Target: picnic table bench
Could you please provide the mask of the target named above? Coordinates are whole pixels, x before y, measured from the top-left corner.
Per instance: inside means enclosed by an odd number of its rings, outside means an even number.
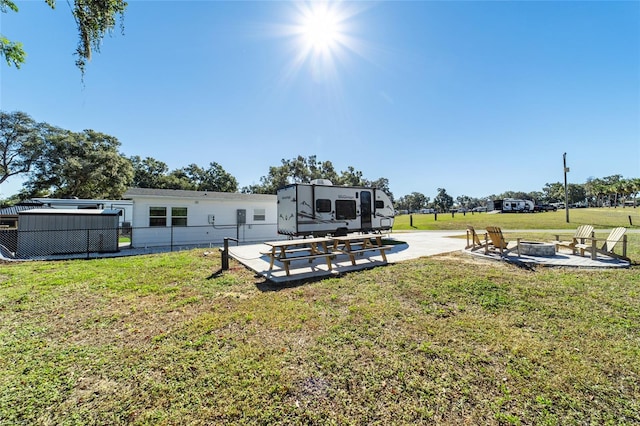
[[[334,241],[330,238],[319,237],[313,238],[286,240],[267,242],[265,244],[272,248],[267,254],[270,258],[270,263],[269,270],[273,270],[274,262],[278,261],[283,264],[287,276],[290,276],[289,263],[295,260],[307,260],[311,263],[315,258],[325,258],[329,270],[332,269],[331,259],[334,255],[330,250],[328,244]]]
[[[375,235],[366,234],[362,235],[353,235],[337,237],[333,237],[333,253],[343,253],[348,255],[351,261],[352,265],[356,265],[355,257],[356,255],[371,251],[379,251],[382,258],[385,263],[387,262],[386,251],[394,247],[393,245],[384,245],[382,239],[382,235]]]

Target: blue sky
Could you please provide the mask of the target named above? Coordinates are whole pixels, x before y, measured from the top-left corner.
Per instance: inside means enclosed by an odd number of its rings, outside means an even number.
[[[300,155],[331,161],[339,172],[351,165],[368,179],[387,178],[395,198],[417,191],[433,198],[441,187],[451,195],[485,196],[509,190],[538,191],[547,183],[563,181],[562,154],[567,153],[570,183],[584,183],[588,178],[621,174],[627,178],[640,176],[640,2],[591,1],[465,2],[398,1],[330,3],[328,14],[321,4],[278,1],[130,1],[124,20],[124,36],[117,28],[88,65],[83,83],[73,55],[77,42],[76,28],[67,3],[59,0],[54,12],[42,1],[18,1],[19,13],[1,14],[1,34],[23,43],[29,57],[20,70],[0,64],[0,109],[27,112],[33,119],[75,131],[91,129],[118,137],[122,153],[165,161],[171,170],[195,163],[204,167],[216,161],[244,186],[259,182],[270,167]],[[311,46],[309,16],[330,16],[330,33]],[[0,198],[17,192],[21,182],[14,178],[0,187]]]

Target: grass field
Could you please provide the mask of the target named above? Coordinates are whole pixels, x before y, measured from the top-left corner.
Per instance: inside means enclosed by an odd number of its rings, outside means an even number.
[[[572,230],[583,224],[591,224],[597,229],[603,229],[623,226],[632,229],[640,229],[640,208],[591,208],[587,209],[569,209],[569,223],[566,222],[566,210],[525,214],[511,213],[503,214],[481,213],[457,213],[453,214],[449,213],[438,214],[436,219],[434,214],[418,214],[397,216],[394,225],[394,230],[434,230],[465,229],[467,224],[476,226],[481,228],[492,225],[501,226],[507,229],[568,229]]]
[[[314,282],[303,282],[281,287],[271,285],[232,261],[231,270],[220,274],[220,256],[195,250],[135,257],[0,265],[0,424],[429,424],[639,424],[640,416],[640,268],[593,271],[547,268],[530,271],[497,262],[485,263],[460,254],[419,259]],[[473,215],[475,226],[496,225],[508,229],[533,229],[525,220],[553,220],[554,212],[531,215]],[[601,229],[618,225],[598,215],[586,219]],[[638,259],[638,234],[630,234],[634,259]],[[562,218],[543,228],[559,229]],[[578,223],[566,227],[570,233]]]

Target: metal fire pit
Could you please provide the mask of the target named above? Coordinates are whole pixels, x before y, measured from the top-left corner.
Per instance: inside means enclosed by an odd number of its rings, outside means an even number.
[[[555,245],[548,243],[525,241],[521,241],[519,250],[521,254],[525,255],[538,256],[546,256],[550,257],[555,255]]]

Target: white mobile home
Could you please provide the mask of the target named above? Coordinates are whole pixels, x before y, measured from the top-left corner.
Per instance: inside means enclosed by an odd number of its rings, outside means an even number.
[[[231,193],[204,191],[168,190],[141,188],[131,188],[123,196],[133,202],[132,235],[132,247],[146,247],[172,245],[187,245],[220,244],[225,237],[235,238],[242,242],[254,242],[277,238],[276,215],[276,195]]]
[[[394,220],[394,209],[391,201],[387,194],[375,188],[340,186],[333,186],[330,181],[321,180],[306,184],[292,184],[277,190],[278,233],[292,236],[315,235],[324,235],[328,234],[339,235],[351,232],[363,232],[388,230],[392,228]]]

